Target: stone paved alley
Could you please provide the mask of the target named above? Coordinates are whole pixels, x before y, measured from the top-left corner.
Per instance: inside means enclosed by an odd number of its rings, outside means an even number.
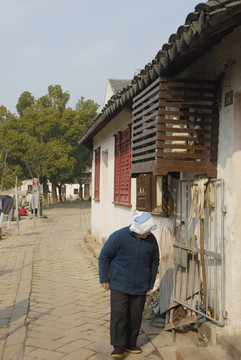
[[[34,219],[29,216],[20,221],[20,235],[18,235],[16,222],[12,222],[10,231],[3,230],[3,238],[0,243],[0,360],[55,360],[59,359],[68,360],[101,360],[108,359],[112,348],[109,343],[109,293],[102,289],[98,282],[97,260],[87,248],[84,239],[90,227],[90,202],[85,202],[76,201],[51,207],[43,212],[44,217]],[[183,345],[193,347],[194,343],[192,335],[178,334],[175,346],[170,332],[161,332],[160,328],[150,327],[147,321],[143,321],[139,342],[143,349],[143,353],[139,355],[127,354],[126,360],[141,360],[176,359],[175,351],[177,346]]]

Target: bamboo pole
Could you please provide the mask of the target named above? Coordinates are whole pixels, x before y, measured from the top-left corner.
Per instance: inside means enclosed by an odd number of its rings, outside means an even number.
[[[202,217],[200,220],[200,252],[201,262],[202,272],[203,290],[203,302],[205,309],[207,306],[207,294],[206,275],[205,261],[204,250],[204,220]]]
[[[16,175],[15,191],[15,195],[16,207],[16,211],[17,227],[17,232],[18,236],[20,234],[19,225],[19,216],[18,201],[18,190],[17,181],[17,177]]]

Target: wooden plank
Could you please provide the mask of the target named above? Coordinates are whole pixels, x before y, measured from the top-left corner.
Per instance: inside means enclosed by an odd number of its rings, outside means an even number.
[[[169,171],[170,172],[191,172],[204,173],[211,177],[217,177],[217,167],[215,163],[207,162],[182,161],[174,160],[169,160],[158,158],[157,171],[157,175],[167,175]]]
[[[141,118],[139,121],[132,124],[132,128],[135,133],[136,130],[135,129],[141,125],[146,124],[151,124],[156,125],[158,122],[156,118],[158,116],[158,112],[157,111],[152,114],[151,114],[148,116]]]
[[[144,90],[139,94],[137,95],[133,98],[133,102],[135,102],[145,94],[151,91],[152,88],[159,85],[160,83],[160,78],[157,79],[153,82]]]
[[[140,104],[144,103],[154,96],[156,95],[154,94],[159,94],[160,92],[160,87],[156,87],[156,88],[152,90],[149,94],[146,95],[142,98],[137,101],[138,102],[133,103],[132,108],[135,109],[139,106],[140,106]]]
[[[132,146],[132,154],[135,155],[142,153],[151,151],[155,151],[156,149],[156,144],[151,144],[153,145],[148,146],[135,149]]]
[[[186,159],[208,159],[210,160],[211,158],[209,154],[194,153],[186,152],[166,152],[159,149],[156,153],[156,155],[157,157],[168,158],[169,160],[173,158]]]
[[[211,110],[216,113],[219,114],[219,112],[216,104],[209,105],[207,104],[196,104],[188,102],[169,102],[164,99],[161,98],[160,101],[160,106],[172,107],[177,108],[194,108]]]
[[[153,113],[148,115],[144,117],[139,119],[139,120],[132,123],[133,128],[134,127],[139,124],[141,124],[145,122],[149,122],[153,120],[157,122],[158,124],[159,117],[158,119],[156,118],[160,116],[158,114],[158,110],[154,112]]]
[[[156,159],[156,152],[154,151],[155,152],[150,152],[146,154],[138,155],[140,156],[135,156],[135,154],[133,153],[131,158],[131,162],[134,163],[138,162],[136,161],[152,160]]]
[[[133,138],[132,139],[132,145],[130,145],[134,148],[139,147],[144,145],[148,145],[149,143],[156,142],[157,138],[157,135],[155,134],[156,135],[149,139],[140,140],[136,142],[133,142],[137,139]]]
[[[138,106],[135,106],[133,105],[132,115],[135,115],[136,113],[141,111],[142,109],[147,107],[151,105],[151,104],[159,101],[159,92],[157,92],[157,94],[152,97],[147,101],[145,102],[141,102],[142,105]]]
[[[169,83],[174,83],[172,82],[179,83],[192,83],[197,84],[201,83],[203,84],[216,86],[218,85],[218,81],[214,80],[196,79],[178,78],[172,77],[168,77],[167,79],[166,77],[166,82]]]
[[[205,94],[205,96],[208,96],[209,93],[213,95],[215,93],[215,89],[211,88],[196,87],[186,86],[182,86],[168,85],[168,88],[170,92],[175,91],[175,92],[194,93],[198,93]]]
[[[190,136],[190,139],[195,138],[194,135],[203,135],[205,134],[210,135],[211,131],[210,129],[206,130],[200,129],[186,128],[170,127],[166,126],[168,125],[167,123],[164,127],[161,123],[156,130],[159,131],[167,133],[172,133],[177,134],[175,133],[194,134]],[[218,130],[214,129],[212,129],[212,134],[214,135],[218,135]],[[175,140],[175,135],[171,135],[173,136],[173,140]]]
[[[184,149],[196,151],[210,151],[211,149],[214,151],[216,151],[217,147],[215,147],[204,145],[195,145],[177,144],[165,144],[160,146],[158,141],[156,148],[159,149],[159,148],[172,149]]]
[[[138,135],[132,134],[133,141],[134,141],[145,138],[146,136],[151,134],[153,136],[149,138],[148,137],[148,142],[151,138],[155,137],[156,133],[156,132],[157,131],[153,132],[152,128],[151,130],[146,130],[141,134]]]
[[[218,142],[218,138],[213,139],[211,138],[200,138],[184,136],[176,136],[175,139],[171,136],[162,135],[161,131],[160,133],[157,134],[157,140],[166,141],[168,140],[173,141],[188,141],[186,142],[194,141],[200,143],[210,143],[217,144]]]
[[[205,112],[196,112],[184,111],[180,111],[168,110],[160,108],[159,111],[159,115],[171,116],[175,116],[179,117],[180,116],[187,117],[204,118],[217,119],[219,118],[218,114],[216,114]],[[178,119],[177,120],[178,122]]]
[[[157,161],[155,160],[150,160],[152,161],[147,161],[140,163],[136,165],[137,164],[132,164],[130,173],[133,174],[151,173],[155,174],[157,171]]]
[[[156,125],[157,124],[147,124],[145,125],[144,125],[134,131],[133,131],[132,135],[132,139],[135,140],[136,140],[138,135],[142,135],[144,132],[146,135],[147,131],[151,130],[152,132],[156,133],[157,130]]]
[[[181,102],[171,102],[165,101],[162,97],[161,99],[161,94],[159,95],[160,97],[160,107],[166,107],[181,108],[183,103]]]
[[[165,325],[164,330],[166,331],[174,329],[178,329],[179,327],[183,327],[191,324],[196,323],[197,315],[193,315],[191,316],[190,316],[186,318],[181,319],[179,323],[175,325],[172,322]]]
[[[176,95],[171,94],[168,92],[162,92],[161,94],[161,98],[164,99],[174,100],[175,102],[182,101],[186,101],[190,102],[191,100],[198,101],[207,101],[211,103],[215,102],[216,101],[216,97],[210,97],[202,96],[204,97],[196,96],[190,96],[178,94],[179,95],[174,94]]]
[[[136,115],[132,117],[132,121],[134,121],[134,122],[139,119],[143,117],[148,114],[152,113],[153,112],[157,109],[159,108],[159,104],[157,103],[155,103],[147,109],[144,110],[140,113],[139,113]]]
[[[203,120],[200,122],[196,120],[185,120],[179,119],[177,120],[165,119],[164,116],[160,116],[160,118],[158,122],[160,124],[168,124],[179,125],[198,126],[205,127],[203,126],[215,127],[219,127],[219,122],[216,120]]]

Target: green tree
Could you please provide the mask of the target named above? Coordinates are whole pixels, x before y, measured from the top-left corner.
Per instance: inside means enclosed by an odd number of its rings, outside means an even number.
[[[0,160],[0,191],[14,187],[17,175],[20,181],[24,176],[21,165],[14,161],[14,155],[16,152],[16,145],[18,141],[17,120],[15,115],[11,114],[4,106],[0,106]]]
[[[0,106],[0,131],[5,140],[0,147],[0,174],[5,172],[5,179],[7,179],[7,169],[12,169],[9,174],[17,173],[20,179],[28,177],[32,178],[36,177],[43,183],[45,198],[47,198],[47,178],[52,182],[53,193],[55,202],[57,201],[56,186],[60,189],[62,184],[78,179],[88,166],[90,166],[91,160],[90,153],[82,146],[78,146],[78,138],[92,120],[96,117],[97,113],[98,105],[91,100],[84,100],[83,96],[77,103],[75,109],[67,107],[70,96],[68,92],[63,92],[60,85],[52,85],[48,87],[48,93],[37,100],[27,91],[20,95],[16,106],[19,117],[14,116],[8,112],[6,108]]]
[[[48,88],[48,97],[50,100],[52,104],[52,108],[56,108],[57,109],[62,113],[66,107],[67,104],[70,98],[70,96],[69,92],[63,92],[61,86],[59,85],[50,85]]]
[[[25,109],[34,105],[35,101],[35,99],[30,92],[26,91],[19,96],[18,102],[16,106],[17,111],[20,117],[21,116],[22,116],[24,112]]]

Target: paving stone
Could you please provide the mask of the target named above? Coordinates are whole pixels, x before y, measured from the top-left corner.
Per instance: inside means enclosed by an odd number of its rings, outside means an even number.
[[[35,350],[37,349],[33,346],[27,345],[25,343],[25,346],[24,353],[27,354],[34,351]]]
[[[35,219],[35,226],[33,219],[24,219],[20,224],[20,233],[18,237],[14,223],[10,235],[0,242],[0,286],[3,290],[0,295],[0,322],[4,327],[0,329],[0,360],[7,360],[23,360],[107,360],[112,350],[109,333],[110,319],[110,291],[104,291],[99,283],[98,270],[98,261],[86,246],[84,239],[90,228],[90,203],[76,201],[72,203],[60,204],[44,210],[47,218]],[[143,348],[143,354],[127,354],[128,360],[152,360],[163,359],[161,352],[167,350],[169,346],[173,348],[172,334],[160,334],[162,330],[150,326],[149,322],[143,322],[138,342]]]
[[[83,348],[83,349],[73,352],[70,354],[66,355],[61,358],[61,360],[86,360],[90,358],[90,356],[94,354],[94,352],[90,350],[86,349]]]
[[[216,356],[212,355],[207,348],[181,348],[176,350],[176,359],[179,360],[191,359],[193,357],[194,351],[195,353],[195,359],[198,360],[217,360]]]
[[[108,360],[110,359],[110,355],[108,355],[97,353],[99,354],[96,354],[92,356],[89,358],[87,359],[90,360]]]
[[[49,340],[36,338],[32,337],[27,337],[27,338],[25,341],[25,345],[27,346],[31,345],[29,346],[39,347],[43,349],[50,350],[55,350],[61,346],[62,346],[62,344],[57,342],[58,341],[53,341]]]
[[[75,351],[83,348],[84,347],[89,347],[89,345],[94,341],[89,340],[88,342],[88,340],[78,339],[80,340],[72,341],[68,344],[59,347],[58,350],[59,351],[66,353],[70,353],[75,352]]]
[[[56,351],[51,351],[39,348],[35,350],[29,353],[28,352],[28,356],[35,358],[33,359],[42,360],[57,360],[62,358],[63,357],[63,353],[55,352]]]
[[[91,344],[85,347],[92,350],[99,354],[104,354],[106,355],[110,354],[113,349],[114,348],[109,345],[109,341],[107,342],[100,341],[96,341]]]
[[[4,350],[4,354],[2,359],[5,360],[22,360],[22,359],[24,352],[24,348],[23,344],[18,345],[18,344],[15,345],[5,346]]]
[[[8,338],[7,345],[10,346],[10,345],[23,344],[25,340],[26,332],[26,331],[25,327],[15,328],[10,327],[9,332],[10,336],[8,336]]]

